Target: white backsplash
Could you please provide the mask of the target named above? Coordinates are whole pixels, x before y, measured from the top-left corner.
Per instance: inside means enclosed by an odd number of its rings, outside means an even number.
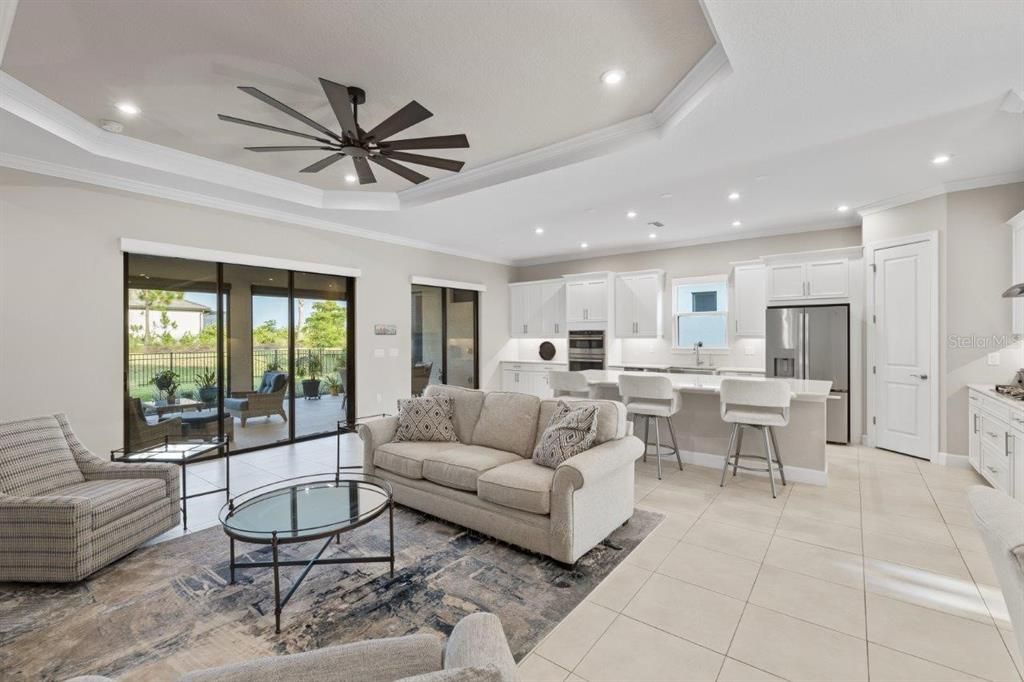
[[[670,342],[664,339],[617,339],[612,341],[608,356],[608,364],[624,364],[689,365],[694,364],[695,354],[691,351],[672,350]],[[751,338],[734,340],[729,351],[701,351],[701,360],[713,366],[744,367],[764,369],[765,364],[764,339]]]

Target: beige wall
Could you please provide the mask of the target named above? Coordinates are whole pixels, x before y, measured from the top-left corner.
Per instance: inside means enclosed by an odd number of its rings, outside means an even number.
[[[508,305],[507,284],[511,271],[508,267],[86,185],[4,169],[0,173],[0,376],[5,390],[0,391],[0,420],[63,410],[89,447],[102,452],[119,445],[122,431],[122,257],[118,241],[124,237],[311,262],[360,268],[363,274],[357,282],[356,317],[357,414],[362,415],[394,410],[395,400],[410,392],[410,276],[416,275],[479,282],[488,287],[481,295],[480,334],[481,386],[500,386],[496,363],[507,344]],[[398,336],[373,336],[374,323],[397,323]]]
[[[961,455],[967,454],[967,383],[995,384],[1007,382],[1022,363],[1020,342],[1011,342],[1012,327],[1010,302],[999,295],[1012,283],[1011,231],[1005,221],[1024,209],[1024,182],[952,193],[934,197],[864,216],[863,231],[865,243],[933,231],[939,233],[939,395],[940,451]],[[986,360],[989,352],[1000,352],[999,366],[989,366]],[[981,339],[982,343],[964,347],[959,339]]]

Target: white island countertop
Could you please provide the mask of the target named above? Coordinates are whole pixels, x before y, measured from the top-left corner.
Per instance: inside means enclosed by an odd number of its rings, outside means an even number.
[[[746,381],[763,381],[774,380],[785,381],[790,384],[794,401],[823,402],[828,399],[832,385],[831,381],[792,379],[768,379],[756,376],[736,377],[728,377],[704,374],[688,374],[649,372],[628,372],[617,370],[586,370],[582,372],[587,378],[589,386],[617,387],[619,375],[664,376],[669,378],[675,390],[684,393],[719,394],[722,380],[727,378],[740,379]]]

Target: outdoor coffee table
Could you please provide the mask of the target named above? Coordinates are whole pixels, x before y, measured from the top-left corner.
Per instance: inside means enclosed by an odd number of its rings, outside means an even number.
[[[230,541],[230,580],[235,583],[235,569],[273,568],[275,608],[275,630],[280,633],[281,611],[314,565],[388,562],[394,576],[394,505],[391,485],[383,479],[365,474],[333,472],[286,479],[248,491],[230,499],[220,512],[221,524]],[[340,534],[368,524],[386,511],[389,515],[389,554],[380,556],[321,558],[333,539],[340,542]],[[279,558],[280,545],[326,540],[312,559],[284,560]],[[236,560],[235,541],[271,546],[272,560],[240,562]],[[304,566],[286,594],[281,597],[279,571],[282,566]]]

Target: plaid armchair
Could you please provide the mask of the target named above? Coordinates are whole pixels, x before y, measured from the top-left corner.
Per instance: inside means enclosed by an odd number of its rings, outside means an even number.
[[[242,428],[246,427],[246,420],[253,417],[279,415],[287,422],[287,416],[284,406],[285,393],[287,389],[289,375],[284,372],[265,372],[259,388],[255,392],[233,393],[231,398],[224,399],[225,410],[231,415],[240,419]]]
[[[170,463],[121,464],[109,462],[88,451],[73,433],[64,415],[60,414],[0,423],[0,581],[47,582],[75,582],[129,553],[143,543],[179,524],[180,468]]]

